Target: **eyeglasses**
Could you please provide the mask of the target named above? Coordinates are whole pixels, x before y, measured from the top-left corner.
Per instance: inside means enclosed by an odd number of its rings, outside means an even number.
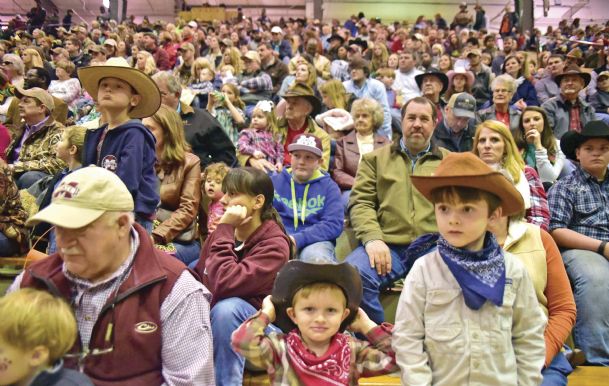
[[[493,92],[496,93],[509,93],[512,91],[505,89],[494,89]]]

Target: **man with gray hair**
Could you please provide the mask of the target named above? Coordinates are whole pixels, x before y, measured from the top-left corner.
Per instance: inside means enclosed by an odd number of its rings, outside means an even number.
[[[161,95],[162,103],[176,110],[180,115],[184,123],[184,130],[186,141],[192,146],[192,152],[200,158],[202,170],[210,163],[223,162],[231,167],[237,165],[236,151],[234,145],[219,123],[208,111],[190,106],[180,101],[182,88],[177,77],[167,72],[159,72],[152,77],[159,88]]]
[[[473,137],[475,133],[475,125],[476,99],[470,94],[464,92],[453,94],[450,99],[444,110],[443,118],[439,119],[434,131],[433,138],[436,146],[442,147],[454,152],[466,152],[472,150],[473,142]]]
[[[132,195],[117,175],[103,168],[92,166],[74,171],[66,176],[54,190],[51,204],[28,220],[30,225],[42,221],[54,224],[58,252],[34,263],[15,280],[8,291],[29,287],[44,290],[64,299],[73,306],[80,338],[64,358],[66,368],[80,369],[97,384],[175,385],[179,384],[214,385],[212,341],[209,313],[211,294],[180,261],[154,248],[146,230],[134,221],[134,205]]]

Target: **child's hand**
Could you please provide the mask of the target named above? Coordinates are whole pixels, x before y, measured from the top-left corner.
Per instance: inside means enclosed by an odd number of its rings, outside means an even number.
[[[233,226],[233,227],[237,227],[245,224],[250,221],[252,217],[247,215],[247,209],[245,206],[237,205],[227,207],[223,215],[220,220],[219,224],[229,224]]]
[[[371,320],[363,310],[359,308],[355,319],[348,328],[351,331],[355,333],[367,334],[371,329],[377,326],[377,324]]]
[[[267,295],[264,299],[262,305],[261,311],[268,316],[269,320],[271,323],[275,321],[276,315],[274,304],[271,302],[272,297],[271,295]]]
[[[255,152],[254,150],[253,157],[257,159],[261,159],[265,158],[264,152],[263,154],[261,151],[257,150]]]

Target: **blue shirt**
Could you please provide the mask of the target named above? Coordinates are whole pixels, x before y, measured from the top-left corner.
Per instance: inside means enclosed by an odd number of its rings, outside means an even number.
[[[426,149],[414,155],[411,154],[409,150],[406,146],[404,142],[403,136],[400,140],[400,146],[402,150],[408,156],[412,163],[412,171],[414,174],[414,169],[418,160],[431,150],[431,143],[429,143]]]
[[[600,182],[580,167],[578,167],[571,174],[557,181],[555,185],[550,189],[548,198],[551,215],[549,230],[564,228],[572,230],[586,236],[599,240],[609,241],[609,198],[609,173],[607,173],[604,181]]]
[[[23,145],[27,138],[41,129],[48,120],[50,116],[47,116],[41,121],[31,126],[26,124],[25,123],[24,132],[18,145],[14,147],[13,154],[13,158],[15,161],[19,159],[20,152]]]
[[[375,100],[380,104],[383,109],[384,117],[382,126],[378,129],[379,133],[390,139],[392,138],[391,121],[391,116],[385,87],[383,83],[375,79],[366,79],[362,86],[359,87],[351,80],[343,82],[346,92],[352,94],[357,98],[370,98]]]

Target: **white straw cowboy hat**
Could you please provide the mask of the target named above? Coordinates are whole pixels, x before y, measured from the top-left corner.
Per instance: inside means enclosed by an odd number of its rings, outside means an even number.
[[[130,84],[142,98],[139,104],[129,111],[130,118],[142,118],[151,116],[157,111],[161,104],[161,95],[157,85],[148,75],[137,69],[130,67],[125,59],[121,57],[112,57],[106,61],[105,65],[95,66],[91,66],[78,69],[78,76],[85,90],[90,94],[93,99],[97,98],[99,83],[103,78],[117,78]]]

